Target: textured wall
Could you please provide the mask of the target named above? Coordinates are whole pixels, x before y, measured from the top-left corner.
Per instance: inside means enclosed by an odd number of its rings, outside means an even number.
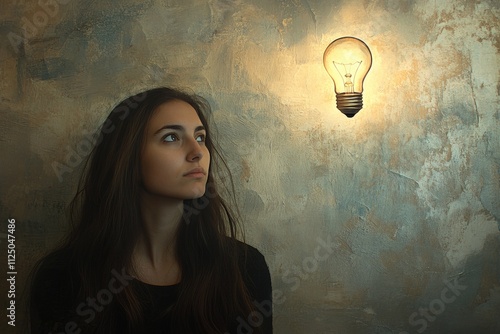
[[[88,138],[118,100],[146,88],[164,84],[188,88],[210,99],[221,142],[234,174],[248,241],[262,250],[270,265],[275,291],[275,333],[500,333],[500,214],[499,1],[325,0],[172,0],[70,1],[1,0],[0,49],[0,149],[2,154],[0,187],[1,233],[7,233],[7,218],[16,218],[17,282],[19,290],[35,257],[50,247],[67,229],[64,208],[74,192]],[[360,38],[370,46],[375,60],[365,83],[364,108],[354,119],[348,119],[336,109],[332,83],[322,65],[322,52],[333,39],[349,34]],[[3,315],[0,326],[2,332],[14,333]],[[6,254],[6,234],[1,235],[2,254]],[[4,301],[8,287],[3,280],[1,294]],[[53,166],[66,167],[58,176]],[[23,314],[18,309],[17,320],[22,322]]]

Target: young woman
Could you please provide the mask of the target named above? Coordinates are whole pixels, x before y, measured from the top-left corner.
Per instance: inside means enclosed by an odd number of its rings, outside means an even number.
[[[103,125],[71,206],[72,231],[61,246],[40,261],[35,269],[31,288],[30,309],[32,334],[67,333],[272,333],[272,299],[270,275],[265,259],[258,250],[237,240],[238,226],[231,210],[219,194],[216,169],[225,165],[214,146],[206,116],[209,106],[203,99],[169,88],[157,88],[130,97],[116,106]]]

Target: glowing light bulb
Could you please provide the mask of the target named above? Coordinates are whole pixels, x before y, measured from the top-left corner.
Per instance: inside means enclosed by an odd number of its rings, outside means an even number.
[[[334,82],[337,102],[337,108],[341,111],[348,117],[353,117],[363,106],[362,94],[363,90],[363,83],[366,76],[371,67],[372,61],[372,56],[370,50],[366,44],[358,38],[352,37],[343,37],[335,40],[326,48],[323,58],[324,65],[328,73]]]

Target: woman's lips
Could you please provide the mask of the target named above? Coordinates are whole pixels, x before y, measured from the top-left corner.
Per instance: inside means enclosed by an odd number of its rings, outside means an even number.
[[[183,176],[187,177],[198,178],[203,178],[206,174],[205,170],[203,168],[199,167],[197,167],[184,174]]]

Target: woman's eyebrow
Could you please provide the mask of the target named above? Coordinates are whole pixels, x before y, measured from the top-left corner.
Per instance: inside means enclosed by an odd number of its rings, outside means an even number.
[[[169,129],[177,130],[181,131],[185,131],[185,128],[181,125],[165,125],[156,131],[154,134],[155,135],[159,133],[164,130]],[[201,125],[195,128],[195,132],[201,131],[205,130],[205,127]]]

